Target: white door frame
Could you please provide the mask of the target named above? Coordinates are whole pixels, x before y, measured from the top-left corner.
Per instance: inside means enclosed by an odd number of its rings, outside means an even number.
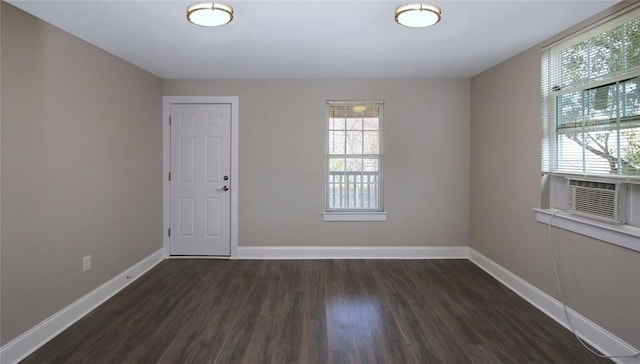
[[[170,258],[170,240],[168,236],[168,231],[170,224],[170,183],[168,179],[170,168],[170,129],[169,120],[171,113],[171,104],[177,103],[184,104],[231,104],[231,187],[231,232],[230,236],[231,251],[230,259],[237,259],[238,237],[238,135],[239,127],[238,108],[239,97],[235,96],[222,97],[216,96],[163,96],[163,182],[163,242],[165,258]]]

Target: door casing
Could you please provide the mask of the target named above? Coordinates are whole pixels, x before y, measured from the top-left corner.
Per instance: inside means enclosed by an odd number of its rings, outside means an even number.
[[[170,240],[168,234],[168,230],[170,226],[170,185],[169,178],[171,154],[170,153],[170,129],[169,120],[171,113],[171,104],[218,104],[222,103],[231,105],[231,176],[230,180],[231,204],[231,232],[230,236],[231,242],[231,259],[237,259],[238,237],[238,134],[239,126],[238,107],[239,97],[235,96],[163,96],[163,183],[163,245],[165,254],[165,258],[170,258]]]

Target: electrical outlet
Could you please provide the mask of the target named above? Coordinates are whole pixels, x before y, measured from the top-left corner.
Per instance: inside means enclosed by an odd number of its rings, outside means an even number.
[[[83,272],[85,272],[91,269],[91,255],[90,255],[83,257]]]

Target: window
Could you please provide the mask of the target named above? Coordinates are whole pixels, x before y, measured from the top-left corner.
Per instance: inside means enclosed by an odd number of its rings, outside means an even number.
[[[542,185],[541,206],[536,215],[538,221],[640,252],[640,118],[640,7],[632,5],[632,10],[627,10],[591,27],[580,34],[556,43],[543,50],[541,63],[542,79]],[[612,186],[613,194],[604,192],[602,186]],[[614,213],[615,218],[601,219],[609,213]],[[575,186],[581,186],[578,192]]]
[[[326,163],[326,212],[383,212],[382,189],[382,114],[383,104],[379,102],[328,102],[328,129]]]
[[[553,46],[543,52],[542,59],[543,133],[542,148],[542,171],[549,173],[583,175],[609,178],[616,177],[635,179],[640,177],[640,8],[621,16],[575,37]]]

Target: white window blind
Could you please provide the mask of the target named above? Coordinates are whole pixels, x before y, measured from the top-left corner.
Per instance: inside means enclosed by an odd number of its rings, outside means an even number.
[[[338,102],[328,102],[329,115],[328,120],[328,136],[326,166],[326,211],[382,211],[382,103]]]
[[[542,53],[542,171],[550,173],[571,174],[604,177],[623,177],[640,178],[640,7],[579,35],[552,46]]]

